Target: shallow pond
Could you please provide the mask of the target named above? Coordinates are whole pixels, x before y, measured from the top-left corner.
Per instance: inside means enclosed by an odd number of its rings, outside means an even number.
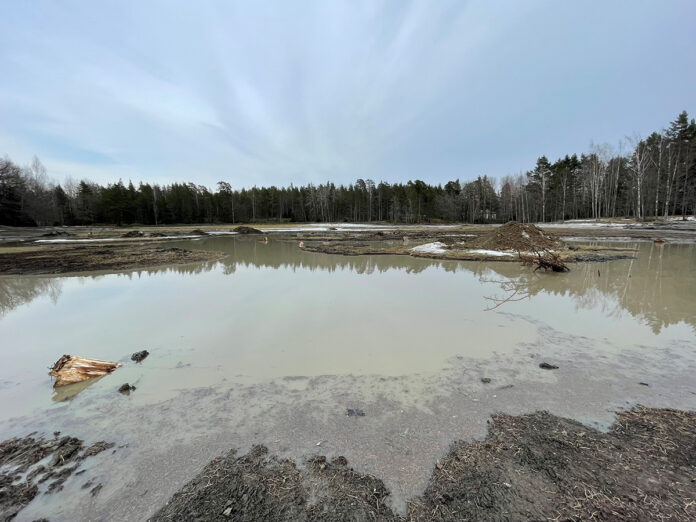
[[[337,256],[302,252],[295,243],[273,240],[266,244],[249,237],[212,237],[170,245],[225,251],[229,255],[220,262],[118,273],[55,277],[31,276],[0,277],[0,337],[4,360],[0,370],[0,435],[4,438],[36,430],[51,433],[55,430],[90,440],[106,438],[122,445],[117,462],[98,471],[105,488],[96,499],[81,496],[77,481],[60,495],[43,495],[20,514],[20,520],[50,513],[52,519],[144,519],[212,457],[232,447],[243,449],[256,442],[267,444],[272,452],[300,459],[313,453],[344,454],[357,469],[379,475],[392,490],[397,508],[424,485],[435,461],[453,439],[485,436],[486,420],[493,411],[516,413],[546,409],[606,428],[617,408],[637,403],[696,408],[696,387],[690,377],[696,366],[696,246],[635,243],[636,259],[597,264],[576,264],[568,274],[536,273],[515,263],[444,262],[400,256]],[[89,385],[71,386],[54,393],[47,368],[64,353],[124,362],[124,368]],[[152,353],[141,365],[130,362],[129,355],[146,347]],[[365,410],[365,418],[348,418],[344,411],[355,406]],[[126,381],[138,388],[127,398],[116,391]],[[561,366],[557,372],[538,369],[542,360]],[[488,386],[479,381],[485,375],[493,380]]]

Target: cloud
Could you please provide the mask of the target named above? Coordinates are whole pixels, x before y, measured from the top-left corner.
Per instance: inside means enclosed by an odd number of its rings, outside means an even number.
[[[539,154],[554,156],[583,150],[590,141],[616,140],[633,131],[647,133],[663,125],[681,109],[693,107],[695,71],[685,67],[696,38],[688,26],[696,10],[691,2],[612,4],[477,2],[260,2],[240,4],[227,2],[32,2],[9,3],[0,22],[0,151],[24,163],[37,153],[56,178],[68,171],[103,182],[127,177],[159,182],[192,180],[209,186],[224,178],[237,186],[333,181],[348,183],[359,177],[399,181],[416,177],[435,182],[484,174],[499,176],[529,168]]]

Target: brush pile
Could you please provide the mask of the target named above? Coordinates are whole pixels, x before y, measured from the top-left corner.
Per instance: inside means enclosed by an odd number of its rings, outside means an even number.
[[[546,270],[550,269],[556,272],[567,272],[569,269],[556,251],[567,249],[565,243],[557,236],[548,234],[533,224],[510,221],[485,235],[467,242],[467,248],[494,251],[516,251],[523,263],[534,266],[536,270],[542,269]]]

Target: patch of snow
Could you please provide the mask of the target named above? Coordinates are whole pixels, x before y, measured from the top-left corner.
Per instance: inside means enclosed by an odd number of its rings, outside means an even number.
[[[606,222],[590,220],[569,220],[564,222],[542,223],[536,223],[536,226],[543,228],[614,228],[623,228],[632,223],[632,221],[626,221],[625,223],[615,222]]]
[[[504,256],[511,256],[515,255],[514,253],[501,251],[492,250],[476,249],[471,250],[467,250],[466,253],[470,253],[484,255],[499,257]]]
[[[233,231],[209,231],[208,234],[211,235],[237,235],[240,233]]]
[[[35,243],[88,243],[97,242],[95,243],[104,242],[128,241],[128,238],[95,238],[73,239],[58,238],[60,239],[48,239],[36,240]],[[197,235],[181,235],[177,236],[166,236],[147,238],[150,239],[191,239],[200,238],[203,236]]]
[[[305,224],[288,227],[267,227],[261,226],[255,227],[265,233],[282,232],[324,232],[335,229],[335,231],[349,231],[354,232],[400,230],[417,228],[436,229],[445,229],[458,227],[460,225],[385,225],[365,223],[323,223]]]
[[[432,242],[434,243],[429,243],[417,246],[411,249],[412,252],[423,253],[439,254],[444,253],[448,250],[445,249],[445,244],[441,242]]]

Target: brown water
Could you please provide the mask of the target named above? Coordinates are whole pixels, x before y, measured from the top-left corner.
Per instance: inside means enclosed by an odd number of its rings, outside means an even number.
[[[89,440],[105,438],[127,446],[107,469],[96,471],[105,487],[97,498],[86,498],[77,480],[69,482],[63,496],[43,495],[21,514],[19,520],[50,514],[52,519],[142,519],[157,508],[208,460],[226,449],[264,442],[275,453],[299,459],[316,452],[346,455],[356,468],[379,475],[392,490],[397,508],[423,487],[435,460],[453,439],[484,436],[487,417],[494,411],[521,412],[546,408],[605,428],[617,408],[637,403],[696,408],[696,388],[691,377],[696,365],[696,245],[635,244],[637,259],[573,266],[570,274],[537,274],[514,263],[441,262],[404,256],[335,256],[302,252],[295,243],[227,237],[175,243],[180,246],[221,250],[230,255],[220,262],[114,274],[88,274],[77,277],[0,277],[0,338],[5,358],[0,371],[0,437],[58,430]],[[46,370],[63,352],[125,362],[123,369],[95,382],[54,393]],[[514,281],[526,299],[506,303],[491,311],[491,297],[505,298],[502,281]],[[146,347],[152,354],[141,366],[129,362],[129,354]],[[125,398],[115,391],[124,381],[137,385],[136,392]],[[557,363],[562,369],[550,373],[537,368],[541,359]],[[363,407],[367,416],[357,419],[345,416],[346,407]],[[493,377],[492,385],[481,385],[481,376]],[[637,385],[649,379],[651,387]]]

